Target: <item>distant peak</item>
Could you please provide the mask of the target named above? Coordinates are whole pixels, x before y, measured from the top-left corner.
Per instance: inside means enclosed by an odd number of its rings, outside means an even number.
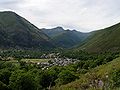
[[[74,30],[71,31],[78,31],[74,29]]]
[[[12,11],[4,11],[0,12],[2,14],[8,15],[12,15],[19,16],[18,14]]]
[[[16,13],[12,11],[1,11],[0,14],[6,16],[4,15],[11,16],[20,17],[22,16],[20,16]]]
[[[53,28],[55,29],[59,29],[64,30],[63,27],[57,26],[59,27]]]

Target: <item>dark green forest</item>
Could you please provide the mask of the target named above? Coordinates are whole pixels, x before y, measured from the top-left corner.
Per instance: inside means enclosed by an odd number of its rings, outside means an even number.
[[[82,75],[90,71],[91,69],[107,63],[118,57],[119,57],[119,53],[115,53],[107,52],[98,54],[88,53],[83,51],[73,52],[70,51],[62,53],[61,56],[62,57],[76,58],[79,59],[79,62],[65,66],[53,66],[47,69],[43,70],[42,69],[39,65],[35,64],[26,63],[22,61],[21,62],[21,58],[27,58],[25,57],[21,57],[21,52],[19,51],[14,53],[9,51],[10,52],[6,52],[2,55],[1,53],[0,68],[0,90],[50,90],[54,88],[52,87],[56,87],[67,84],[73,81],[80,79]],[[120,71],[117,71],[113,73],[111,77],[111,80],[113,80],[114,86],[112,87],[116,87],[120,85],[119,78]],[[6,58],[5,57],[3,61],[2,58],[5,56],[3,55],[8,56],[10,57],[11,55],[19,62],[16,64],[11,62],[7,62]],[[32,57],[37,53],[31,52],[32,53],[30,57]],[[34,58],[38,58],[37,56]],[[22,53],[23,55],[23,52]]]

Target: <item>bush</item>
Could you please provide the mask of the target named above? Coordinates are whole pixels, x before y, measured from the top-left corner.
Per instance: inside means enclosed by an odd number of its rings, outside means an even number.
[[[112,79],[114,88],[115,87],[120,87],[120,70],[114,70],[112,74]]]
[[[57,78],[56,83],[58,83],[60,85],[69,83],[73,81],[78,78],[78,77],[73,74],[72,73],[72,72],[68,70],[65,70],[61,71],[58,75],[58,80]]]

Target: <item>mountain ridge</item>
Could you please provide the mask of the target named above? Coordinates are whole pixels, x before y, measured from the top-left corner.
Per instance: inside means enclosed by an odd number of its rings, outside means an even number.
[[[41,49],[45,47],[45,48],[49,47],[53,47],[53,45],[48,41],[50,41],[49,37],[45,34],[39,29],[34,25],[32,24],[24,18],[20,16],[14,12],[8,11],[4,11],[6,12],[0,12],[0,34],[1,34],[0,36],[1,40],[0,38],[1,44],[0,42],[0,47],[5,48],[3,47],[14,48],[39,48]]]
[[[84,33],[74,30],[68,30],[70,29],[65,30],[61,27],[55,27],[57,28],[47,29],[42,29],[42,31],[50,37],[51,37],[52,41],[57,45],[57,47],[67,48],[71,48],[83,42],[90,34],[91,33]]]

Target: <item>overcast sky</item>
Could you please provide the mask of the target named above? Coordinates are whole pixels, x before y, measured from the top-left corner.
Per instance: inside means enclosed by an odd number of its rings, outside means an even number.
[[[0,0],[0,11],[13,11],[17,13],[28,20],[35,25],[40,28],[51,28],[55,27],[60,26],[64,27],[65,29],[69,28],[70,29],[75,29],[84,32],[86,32],[101,29],[112,25],[120,22],[120,0]]]

